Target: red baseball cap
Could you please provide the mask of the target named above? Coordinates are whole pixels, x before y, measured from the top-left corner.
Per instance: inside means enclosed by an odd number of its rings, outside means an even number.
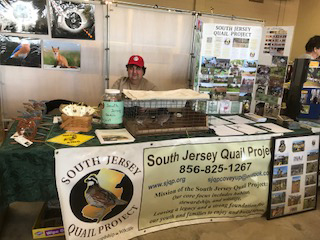
[[[144,67],[144,61],[142,57],[138,55],[133,55],[129,58],[128,65],[135,65],[139,67]]]

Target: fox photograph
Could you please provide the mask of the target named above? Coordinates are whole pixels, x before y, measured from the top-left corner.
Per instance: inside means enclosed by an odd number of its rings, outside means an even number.
[[[0,55],[0,65],[20,66],[25,67],[32,67],[41,68],[41,40],[39,39],[28,38],[24,38],[13,36],[8,36],[0,35],[0,46],[1,50]]]
[[[80,44],[71,43],[65,42],[60,42],[54,41],[44,40],[43,49],[43,55],[44,69],[54,69],[63,70],[76,71],[80,71],[81,55],[81,48]]]

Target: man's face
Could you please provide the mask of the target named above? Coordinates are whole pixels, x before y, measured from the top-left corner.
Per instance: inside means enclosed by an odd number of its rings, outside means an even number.
[[[141,67],[134,65],[129,65],[127,68],[128,73],[128,77],[130,81],[133,85],[135,85],[139,84],[143,76],[144,71],[143,70]]]
[[[315,46],[314,51],[316,55],[316,57],[317,59],[320,55],[320,48],[316,48]]]

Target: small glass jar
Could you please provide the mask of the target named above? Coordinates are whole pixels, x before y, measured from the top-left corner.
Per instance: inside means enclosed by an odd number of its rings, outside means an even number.
[[[121,92],[117,89],[105,89],[105,93],[103,97],[103,107],[101,115],[101,122],[103,127],[106,128],[122,128],[123,117],[124,109],[124,105]]]

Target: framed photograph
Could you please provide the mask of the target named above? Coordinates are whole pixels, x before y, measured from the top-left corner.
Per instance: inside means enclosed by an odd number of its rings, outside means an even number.
[[[100,129],[95,130],[95,133],[101,144],[112,144],[121,143],[134,142],[135,140],[135,138],[124,128],[122,129]]]
[[[8,33],[19,33],[42,34],[48,34],[47,11],[46,0],[7,0],[5,1],[0,1],[0,31]]]
[[[50,12],[51,28],[51,32],[52,38],[67,38],[71,39],[94,40],[95,38],[95,19],[94,15],[95,11],[95,6],[91,4],[83,3],[76,3],[68,1],[56,0],[49,0]]]
[[[318,180],[319,158],[319,135],[314,134],[310,135],[296,135],[276,137],[272,138],[272,158],[270,176],[269,194],[267,212],[267,219],[272,219],[280,217],[303,212],[316,209]]]
[[[41,68],[41,40],[33,38],[27,38],[15,36],[10,36],[0,35],[0,46],[1,50],[0,55],[0,65],[6,65],[24,67],[30,67]]]
[[[63,70],[76,71],[80,71],[81,59],[81,48],[80,44],[78,44],[67,42],[62,42],[47,40],[43,40],[43,61],[44,69],[52,69]]]

